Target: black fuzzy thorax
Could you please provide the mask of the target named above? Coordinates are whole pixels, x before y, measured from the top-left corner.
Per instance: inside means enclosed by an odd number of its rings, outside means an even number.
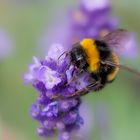
[[[74,44],[72,49],[70,53],[70,58],[73,65],[80,69],[87,69],[88,65],[88,64],[86,60],[87,57],[86,54],[82,48],[82,47],[79,43],[75,43],[77,44]]]

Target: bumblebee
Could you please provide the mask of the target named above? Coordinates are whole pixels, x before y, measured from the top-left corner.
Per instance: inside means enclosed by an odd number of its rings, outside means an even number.
[[[97,40],[89,39],[89,38],[81,41],[81,42],[74,45],[73,48],[70,53],[71,61],[75,67],[76,66],[79,69],[84,71],[87,70],[90,72],[91,78],[92,78],[97,82],[98,80],[98,85],[93,89],[96,91],[101,89],[107,84],[105,83],[110,83],[115,79],[119,69],[118,67],[111,66],[105,63],[107,61],[113,62],[114,64],[119,65],[119,59],[117,55],[113,52],[111,50],[107,44],[103,41],[101,40]]]
[[[119,58],[116,52],[116,50],[118,50],[122,48],[124,44],[123,45],[124,40],[129,40],[131,36],[129,32],[125,30],[121,29],[119,29],[112,32],[111,32],[99,40],[95,40],[91,38],[87,38],[82,40],[81,42],[74,44],[70,52],[68,53],[70,57],[71,62],[79,71],[79,75],[81,72],[88,71],[90,74],[90,78],[95,82],[93,82],[89,85],[80,91],[78,91],[71,96],[75,97],[84,95],[93,90],[98,91],[104,88],[106,84],[113,82],[117,76],[118,73],[120,68],[128,71],[138,75],[140,76],[140,72],[137,71],[126,66],[120,64]],[[71,80],[73,81],[76,77],[75,77]]]

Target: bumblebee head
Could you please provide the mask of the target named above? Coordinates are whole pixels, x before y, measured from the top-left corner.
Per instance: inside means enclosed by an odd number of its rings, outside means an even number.
[[[85,69],[87,66],[88,65],[86,59],[86,54],[82,48],[79,43],[75,44],[74,44],[72,49],[70,53],[71,61],[73,64],[74,65],[78,68],[81,69]]]

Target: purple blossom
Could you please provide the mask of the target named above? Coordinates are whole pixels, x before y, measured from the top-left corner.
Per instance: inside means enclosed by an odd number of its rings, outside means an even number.
[[[42,66],[39,71],[40,81],[44,83],[46,88],[48,89],[52,89],[54,86],[58,85],[61,81],[59,74],[55,71],[46,66]]]
[[[51,49],[49,50],[47,54],[47,56],[46,60],[48,57],[53,59],[56,60],[59,58],[60,54],[64,52],[65,50],[63,46],[59,44],[53,44],[52,46],[51,44]],[[60,58],[61,59],[62,57],[62,60],[65,56],[65,55]]]
[[[59,139],[62,140],[70,140],[70,136],[68,132],[62,132]]]
[[[113,17],[111,17],[111,8],[110,1],[106,0],[85,0],[79,0],[80,6],[76,10],[71,12],[71,26],[72,30],[71,37],[74,42],[76,42],[81,40],[84,38],[93,38],[98,39],[102,36],[103,36],[109,32],[117,28],[117,23],[118,25],[117,19]]]
[[[103,9],[110,6],[110,0],[79,0],[79,2],[81,5],[82,6],[89,11],[94,11],[98,10]]]
[[[7,57],[12,53],[13,49],[13,42],[8,33],[6,32],[1,28],[0,29],[0,59],[6,58]]]
[[[65,56],[62,56],[58,61],[58,57],[62,54],[64,50],[62,46],[57,44],[58,45],[54,45],[54,47],[58,47],[59,45],[59,49],[57,48],[51,48],[50,52],[52,53],[48,52],[48,56],[46,56],[44,60],[40,60],[35,57],[34,58],[34,64],[30,65],[28,73],[24,75],[25,81],[31,83],[36,90],[39,91],[39,96],[35,104],[33,104],[30,111],[33,118],[40,122],[40,126],[37,130],[40,136],[46,137],[50,137],[53,136],[57,131],[59,134],[59,138],[63,140],[71,139],[74,132],[80,129],[81,125],[83,125],[83,120],[81,116],[80,115],[79,109],[81,102],[81,101],[80,97],[72,98],[67,98],[73,95],[76,91],[79,91],[79,89],[85,88],[88,83],[89,85],[88,79],[85,78],[86,73],[83,75],[79,76],[79,78],[74,80],[75,81],[70,82],[71,79],[77,71],[72,64],[70,67],[70,62],[69,57]],[[58,54],[59,51],[59,56]],[[66,84],[69,83],[68,85]]]
[[[79,129],[83,122],[82,118],[80,117],[79,110],[80,100],[78,99],[68,99],[70,100],[65,100],[65,102],[70,102],[70,101],[78,103],[73,105],[69,104],[69,106],[67,103],[67,110],[63,110],[64,107],[65,109],[65,104],[61,105],[62,101],[49,101],[51,102],[45,105],[38,102],[32,106],[31,110],[31,114],[33,118],[39,121],[41,126],[37,131],[38,131],[39,135],[46,137],[46,136],[50,136],[50,132],[51,132],[51,136],[53,136],[57,130],[59,132],[57,133],[64,134],[62,133],[67,132],[70,136],[70,133]],[[46,99],[47,101],[47,96]],[[63,137],[62,135],[60,136]],[[62,107],[63,105],[63,109]]]

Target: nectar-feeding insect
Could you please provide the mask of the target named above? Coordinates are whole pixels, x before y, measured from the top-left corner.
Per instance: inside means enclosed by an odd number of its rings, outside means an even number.
[[[120,48],[121,50],[125,44],[131,37],[131,33],[126,30],[122,29],[119,29],[112,32],[111,32],[102,38],[98,40],[95,40],[91,38],[86,38],[81,41],[81,42],[74,44],[72,48],[67,54],[70,58],[71,62],[71,64],[75,66],[78,70],[79,71],[77,75],[79,75],[85,71],[90,73],[90,79],[92,82],[87,86],[83,89],[74,93],[72,97],[74,97],[81,96],[93,90],[94,91],[98,91],[105,87],[106,84],[110,83],[115,80],[119,71],[119,69],[123,69],[138,75],[140,76],[140,72],[137,71],[131,68],[124,65],[121,65],[120,62],[117,52]],[[70,82],[75,80],[79,76],[74,76]]]

